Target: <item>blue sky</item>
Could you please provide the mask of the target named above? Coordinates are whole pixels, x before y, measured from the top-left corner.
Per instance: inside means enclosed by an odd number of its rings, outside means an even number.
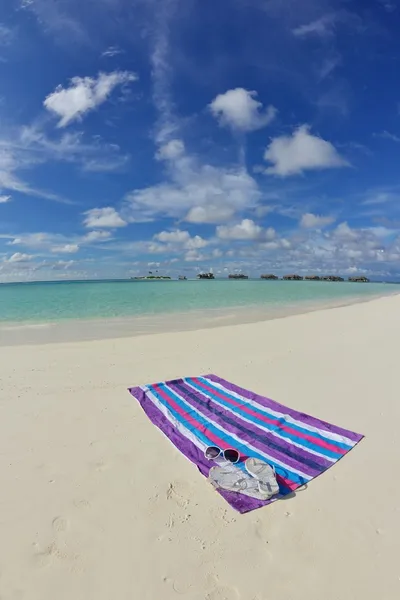
[[[157,270],[161,273],[192,275],[211,268],[220,275],[240,270],[255,276],[262,272],[366,274],[377,279],[400,279],[400,180],[398,162],[400,146],[400,91],[398,81],[400,58],[400,6],[396,0],[223,0],[216,2],[190,0],[2,0],[0,14],[0,281],[127,277]]]

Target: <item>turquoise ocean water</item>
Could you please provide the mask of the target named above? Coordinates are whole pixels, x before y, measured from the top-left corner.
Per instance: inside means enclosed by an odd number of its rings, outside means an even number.
[[[278,308],[284,310],[286,306],[297,306],[300,312],[303,305],[313,305],[356,301],[395,292],[397,286],[382,284],[365,284],[314,282],[295,282],[248,280],[241,281],[223,280],[206,281],[168,281],[146,282],[125,281],[10,284],[0,285],[0,322],[28,323],[37,323],[63,321],[70,319],[107,319],[117,317],[147,316],[185,312],[196,310],[233,308],[237,307]]]

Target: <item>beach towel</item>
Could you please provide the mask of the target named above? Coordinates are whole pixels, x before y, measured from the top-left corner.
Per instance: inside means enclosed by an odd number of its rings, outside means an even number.
[[[198,377],[189,377],[131,388],[130,392],[138,401],[149,418],[191,462],[195,464],[204,476],[208,477],[210,469],[218,463],[205,458],[204,451],[209,446],[217,446],[222,449],[235,448],[240,452],[241,459],[237,466],[245,470],[245,459],[252,457],[265,461],[274,467],[279,485],[279,496],[268,500],[258,500],[239,493],[217,490],[232,507],[241,513],[245,513],[265,505],[294,492],[331,467],[357,444],[364,436],[289,408],[270,399],[237,386],[215,375],[206,375]]]

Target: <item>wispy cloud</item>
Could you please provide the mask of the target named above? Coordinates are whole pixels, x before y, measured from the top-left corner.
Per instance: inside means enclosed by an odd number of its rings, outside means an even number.
[[[386,12],[391,13],[392,13],[398,9],[398,6],[395,0],[378,0],[379,4],[384,8]]]
[[[0,47],[3,46],[8,46],[12,41],[14,37],[14,32],[12,29],[1,23],[0,24]]]
[[[112,58],[119,55],[124,53],[124,51],[120,48],[119,47],[114,45],[115,46],[109,46],[106,50],[102,52],[101,56],[107,58]]]
[[[319,78],[321,81],[327,78],[332,75],[337,68],[341,64],[342,60],[341,56],[336,53],[335,54],[324,59],[320,65],[317,70]]]
[[[8,136],[0,140],[0,150],[8,159],[6,170],[9,174],[14,173],[20,169],[30,168],[42,163],[58,161],[77,164],[86,172],[117,172],[123,170],[127,165],[130,159],[129,155],[121,153],[120,147],[116,144],[105,143],[100,136],[85,139],[83,132],[66,133],[49,137],[39,123],[23,127],[10,132]],[[0,155],[0,173],[2,164],[1,153]]]
[[[152,70],[153,90],[153,101],[158,113],[158,118],[155,127],[155,142],[159,145],[164,144],[172,138],[176,136],[179,128],[177,119],[174,113],[174,104],[171,97],[170,84],[172,73],[170,38],[170,31],[171,23],[178,9],[179,0],[166,0],[157,7],[157,11],[151,33],[149,37],[151,46],[150,57]]]
[[[334,26],[336,18],[334,14],[328,14],[321,17],[308,23],[303,24],[297,27],[292,30],[293,35],[298,37],[317,36],[324,37],[333,35],[334,31]]]
[[[20,8],[32,13],[44,30],[49,32],[54,35],[57,41],[64,40],[66,43],[71,42],[71,38],[87,45],[90,41],[81,21],[76,14],[76,10],[72,10],[76,6],[75,2],[55,2],[52,0],[20,0]]]
[[[373,134],[373,137],[378,138],[386,139],[398,143],[400,142],[400,136],[397,135],[387,131],[387,130],[381,131],[383,132]]]
[[[386,204],[391,203],[398,203],[400,199],[400,192],[395,190],[376,190],[368,193],[366,199],[360,203],[364,206],[369,206]]]
[[[83,235],[67,235],[49,232],[43,232],[27,233],[16,236],[9,234],[3,236],[7,241],[6,246],[20,247],[24,250],[34,251],[38,255],[45,256],[51,254],[75,254],[79,252],[82,247],[91,247],[102,248],[102,244],[112,240],[112,236],[111,232],[102,230],[92,230]]]
[[[0,140],[0,191],[5,190],[19,193],[30,196],[38,197],[49,200],[62,203],[70,204],[72,202],[61,195],[32,186],[20,178],[17,174],[19,170],[36,164],[34,160],[26,156],[15,153],[5,140]],[[3,195],[2,198],[9,196]]]

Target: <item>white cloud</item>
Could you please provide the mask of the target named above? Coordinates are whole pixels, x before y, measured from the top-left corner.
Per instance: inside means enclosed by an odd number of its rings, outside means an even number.
[[[75,244],[63,244],[65,245],[55,246],[51,248],[51,253],[64,254],[70,254],[75,253],[79,251],[79,245]]]
[[[173,139],[168,142],[160,147],[156,154],[156,160],[173,160],[177,158],[183,154],[185,149],[183,141],[179,139]]]
[[[116,71],[109,73],[99,73],[98,78],[86,77],[72,77],[69,87],[65,88],[59,85],[56,90],[47,96],[43,103],[46,109],[59,117],[58,127],[64,127],[75,120],[80,120],[85,114],[101,105],[110,95],[115,88],[120,85],[137,80],[137,75],[133,73],[125,71]]]
[[[318,36],[323,37],[329,36],[333,34],[333,29],[335,18],[334,14],[324,16],[318,19],[302,25],[292,30],[293,34],[298,37],[306,37],[310,35],[314,35]]]
[[[335,218],[331,216],[323,216],[317,215],[310,213],[306,213],[302,215],[300,222],[300,227],[308,229],[320,229],[334,222]]]
[[[201,254],[197,250],[193,249],[195,250],[190,250],[185,254],[184,259],[187,262],[198,262],[206,260],[206,256]]]
[[[233,225],[224,225],[218,226],[216,231],[217,235],[220,239],[227,240],[253,240],[260,239],[263,232],[263,228],[255,223],[250,219],[243,219],[240,223]]]
[[[341,222],[336,228],[333,233],[334,237],[341,240],[356,240],[360,234],[357,230],[350,228],[347,222]]]
[[[124,209],[122,213],[123,218],[130,222],[137,222],[144,219],[148,220],[158,216],[165,216],[182,219],[194,223],[223,223],[230,219],[234,214],[239,213],[245,209],[255,207],[261,195],[256,182],[243,168],[235,168],[229,169],[217,168],[210,165],[198,165],[196,161],[187,157],[182,157],[171,164],[171,175],[172,181],[142,189],[135,190],[126,196]]]
[[[8,236],[9,240],[6,245],[13,246],[18,246],[35,250],[41,253],[66,254],[73,254],[79,251],[82,246],[99,242],[104,242],[111,239],[111,233],[107,231],[98,231],[94,230],[82,236],[75,235],[67,236],[62,234],[45,232],[31,233],[24,234],[18,237]]]
[[[180,247],[186,250],[197,250],[207,246],[209,242],[198,235],[191,237],[189,232],[177,229],[170,231],[163,231],[155,235],[153,239],[157,242],[161,242],[161,244],[152,244],[151,248],[153,252],[162,252],[173,251]]]
[[[269,124],[276,117],[277,109],[271,105],[263,111],[263,107],[262,103],[255,99],[258,92],[245,90],[243,87],[229,90],[223,94],[219,94],[209,105],[210,110],[214,117],[218,119],[222,125],[228,126],[234,129],[242,131],[253,131],[261,128]]]
[[[213,204],[206,206],[197,206],[190,209],[184,220],[190,223],[207,224],[213,224],[227,221],[233,217],[235,212],[234,207],[230,206],[220,206]]]
[[[3,259],[5,263],[17,263],[30,261],[33,257],[34,256],[27,254],[18,252],[13,254],[8,258]]]
[[[264,159],[274,165],[266,168],[266,173],[282,176],[287,176],[299,174],[306,170],[316,170],[349,166],[349,164],[337,151],[331,143],[309,133],[309,126],[303,125],[293,132],[292,136],[283,135],[279,137],[273,138],[264,154]]]
[[[154,239],[161,242],[183,243],[190,239],[190,235],[188,231],[176,230],[171,231],[163,231],[155,235]]]
[[[55,235],[40,232],[38,233],[26,234],[19,237],[14,238],[6,245],[22,245],[26,247],[38,249],[44,247],[42,246],[48,245],[57,241],[58,237]]]
[[[85,242],[89,243],[94,242],[98,242],[109,240],[111,237],[111,233],[108,231],[101,230],[101,231],[96,230],[88,232],[83,238],[82,241]]]
[[[208,245],[209,242],[200,236],[199,235],[195,235],[195,236],[189,239],[184,245],[185,249],[192,250],[200,249]]]
[[[11,201],[11,196],[9,195],[0,195],[0,204],[3,204],[8,202]]]
[[[127,224],[121,217],[113,207],[105,207],[103,208],[94,208],[87,211],[83,214],[85,215],[84,222],[85,227],[90,228],[112,228],[123,227]]]
[[[376,237],[380,239],[384,239],[392,236],[397,233],[397,229],[391,229],[384,226],[375,226],[367,228],[367,231],[369,231],[373,233]]]

